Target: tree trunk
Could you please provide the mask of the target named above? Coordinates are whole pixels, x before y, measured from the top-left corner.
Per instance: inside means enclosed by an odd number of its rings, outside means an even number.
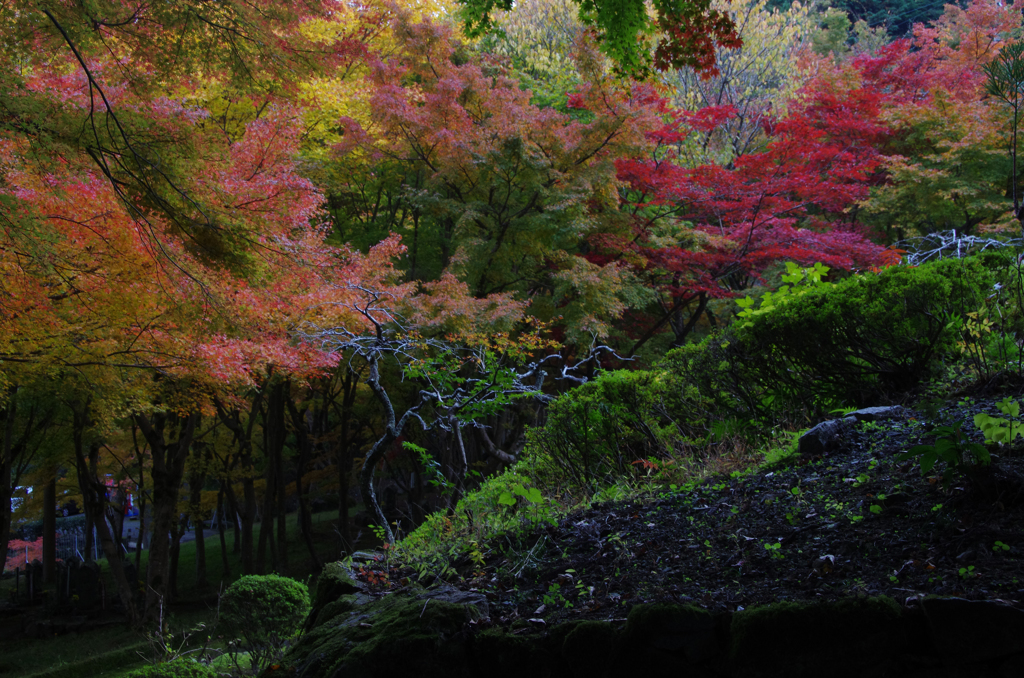
[[[170,579],[170,534],[174,523],[178,518],[177,507],[178,495],[182,482],[185,464],[200,416],[197,412],[182,416],[173,413],[157,412],[152,415],[138,414],[134,417],[151,448],[152,462],[151,478],[153,487],[152,502],[153,511],[145,612],[146,618],[153,619],[157,615],[162,600],[167,596]],[[172,428],[176,429],[176,440],[167,440]]]
[[[373,478],[376,467],[386,452],[402,433],[410,417],[416,416],[414,407],[404,412],[401,418],[396,418],[394,408],[386,391],[379,383],[378,355],[374,354],[367,358],[369,369],[367,384],[384,409],[384,431],[366,455],[359,476],[361,494],[366,508],[378,527],[382,530],[385,541],[390,544],[395,543],[394,535],[377,499],[373,485]]]
[[[264,574],[268,572],[266,568],[267,563],[266,556],[268,543],[271,551],[271,570],[276,569],[277,563],[276,543],[274,539],[274,522],[273,517],[275,505],[274,499],[276,488],[274,484],[276,475],[273,471],[273,465],[268,458],[266,462],[264,495],[257,550],[257,573]]]
[[[135,564],[137,573],[141,571],[141,558],[147,531],[146,526],[146,503],[140,499],[138,504],[139,516],[139,527],[136,541],[135,556]],[[142,496],[140,491],[140,497]]]
[[[227,503],[227,509],[230,513],[233,527],[233,540],[232,553],[237,554],[241,553],[241,527],[239,521],[240,509],[233,489],[230,480],[221,480],[221,490]]]
[[[289,397],[289,385],[287,381],[280,381],[272,387],[267,406],[266,418],[264,424],[266,433],[268,469],[274,477],[272,501],[276,500],[277,532],[277,545],[274,558],[275,570],[284,573],[288,570],[287,549],[287,522],[286,504],[287,490],[284,473],[284,447],[286,435],[285,412],[285,402]],[[270,488],[268,483],[268,494]]]
[[[172,522],[172,526],[170,538],[167,594],[165,604],[173,603],[178,598],[178,576],[179,570],[181,538],[187,530],[188,526],[188,518],[187,514],[179,514],[177,520]]]
[[[84,431],[91,423],[87,413],[87,404],[84,408],[73,410],[72,438],[79,483],[83,498],[83,506],[87,513],[87,560],[92,558],[92,546],[91,533],[94,528],[108,562],[120,599],[130,623],[135,624],[139,621],[138,614],[135,604],[134,588],[125,575],[121,554],[118,551],[104,517],[106,512],[106,488],[97,475],[98,458],[100,449],[99,443],[95,441],[89,444],[87,453],[85,449]],[[93,516],[92,525],[88,519],[89,515]]]
[[[136,537],[135,558],[136,572],[141,572],[141,559],[146,533],[146,510],[147,504],[144,477],[144,454],[138,443],[138,429],[137,425],[133,420],[132,425],[132,436],[135,455],[138,462],[136,485],[138,499],[137,503],[139,526],[138,533]]]
[[[243,490],[243,510],[237,513],[241,516],[241,561],[243,574],[254,574],[253,541],[253,528],[257,504],[253,476],[252,435],[263,396],[262,392],[256,390],[250,408],[247,422],[243,425],[241,413],[238,409],[229,410],[219,401],[215,402],[220,420],[232,431],[238,451],[238,459],[243,475],[241,479]],[[234,505],[234,510],[238,509],[233,491],[228,485],[227,490],[229,499]]]
[[[298,518],[299,528],[310,555],[314,570],[319,570],[321,566],[313,540],[312,529],[312,522],[308,497],[302,486],[308,460],[311,452],[312,444],[306,420],[308,409],[299,410],[295,405],[293,399],[289,398],[287,403],[296,435],[298,452],[296,462],[296,492],[298,499]]]
[[[350,527],[349,500],[350,471],[354,457],[353,450],[355,446],[352,429],[353,413],[360,373],[347,368],[341,381],[341,390],[342,402],[338,413],[341,427],[340,435],[335,444],[335,454],[338,471],[339,491],[338,522],[344,550],[348,551],[354,548]],[[322,439],[327,440],[328,410],[326,406],[320,413],[318,431]],[[328,396],[329,400],[333,402],[333,397]]]
[[[246,476],[242,482],[243,487],[244,509],[241,521],[241,557],[243,574],[255,574],[254,561],[253,536],[255,519],[257,507],[257,499],[252,476]],[[251,459],[248,465],[251,469]]]
[[[44,506],[42,539],[43,539],[42,551],[43,579],[45,583],[52,584],[56,579],[56,469],[52,469],[52,474],[45,484],[43,502]]]
[[[221,481],[221,486],[218,495],[217,509],[218,515],[218,532],[221,550],[222,565],[223,569],[222,581],[230,577],[230,565],[228,555],[224,522],[226,515],[224,481]],[[237,521],[233,521],[237,531]]]
[[[13,387],[7,394],[7,405],[3,412],[3,419],[5,423],[2,442],[0,449],[0,570],[5,566],[7,557],[11,532],[11,527],[13,484],[12,472],[13,462],[13,434],[15,407],[13,400],[15,393]]]
[[[192,476],[189,481],[190,485],[190,491],[191,517],[194,524],[196,567],[196,586],[201,589],[208,586],[207,576],[206,551],[205,545],[204,524],[201,506],[202,480],[198,474]]]

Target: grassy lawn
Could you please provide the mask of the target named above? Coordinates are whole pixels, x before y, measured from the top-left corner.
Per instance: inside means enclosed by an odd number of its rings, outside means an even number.
[[[84,678],[90,676],[117,678],[133,668],[140,666],[152,655],[151,645],[143,634],[112,618],[91,619],[83,630],[49,638],[10,638],[22,630],[32,619],[45,618],[50,611],[39,606],[30,610],[30,616],[10,619],[0,617],[0,678]],[[230,530],[226,533],[230,573],[225,574],[219,537],[215,535],[206,539],[206,553],[208,585],[202,588],[196,584],[195,541],[182,542],[178,573],[179,599],[171,606],[167,618],[171,631],[178,634],[201,623],[212,624],[215,619],[218,593],[241,575],[240,556],[232,552],[233,534]],[[288,576],[312,584],[317,573],[298,529],[297,514],[288,514]],[[321,563],[336,559],[340,556],[339,540],[335,528],[336,511],[313,515],[314,542]],[[115,596],[115,588],[105,559],[101,565],[109,601]],[[14,578],[0,579],[0,600],[8,600],[13,592]],[[148,551],[142,553],[142,572],[146,566]],[[259,538],[257,524],[253,540]],[[53,600],[53,586],[47,595]],[[270,553],[268,548],[267,558],[269,567]]]

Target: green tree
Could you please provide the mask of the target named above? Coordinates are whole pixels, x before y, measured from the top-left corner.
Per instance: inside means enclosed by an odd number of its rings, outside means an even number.
[[[1013,202],[1014,214],[1018,221],[1024,222],[1024,208],[1021,203],[1017,164],[1018,142],[1018,133],[1024,106],[1024,42],[1016,42],[1002,48],[997,59],[985,65],[984,70],[987,76],[986,85],[986,92],[1007,107],[1010,113],[1009,120],[1010,136],[1008,149],[1012,167],[1010,183]]]
[[[619,214],[614,160],[648,147],[644,133],[660,121],[647,92],[623,92],[601,78],[587,85],[569,101],[577,116],[530,104],[530,93],[499,67],[470,59],[443,25],[401,23],[395,28],[401,47],[375,72],[371,100],[375,125],[365,129],[352,119],[342,120],[348,141],[341,162],[351,156],[380,158],[367,175],[352,174],[347,192],[355,209],[337,215],[341,239],[363,230],[368,207],[389,203],[379,223],[408,234],[412,278],[441,279],[444,271],[467,283],[474,298],[503,292],[531,302],[531,313],[546,322],[556,320],[573,342],[589,345],[594,334],[601,336],[623,309],[631,284],[616,265],[597,266],[578,256],[588,235],[626,227]]]

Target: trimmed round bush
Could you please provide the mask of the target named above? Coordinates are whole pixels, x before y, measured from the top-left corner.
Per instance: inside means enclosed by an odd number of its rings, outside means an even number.
[[[217,678],[218,674],[208,666],[187,660],[178,660],[167,663],[151,665],[134,670],[127,674],[126,678]]]
[[[310,609],[309,592],[306,585],[292,579],[276,575],[248,575],[240,578],[230,586],[220,600],[220,628],[225,635],[238,639],[242,647],[248,651],[253,665],[265,667],[282,652],[286,641],[297,632]]]

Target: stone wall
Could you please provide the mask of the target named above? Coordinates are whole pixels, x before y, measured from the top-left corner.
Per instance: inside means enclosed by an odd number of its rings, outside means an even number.
[[[850,598],[832,603],[783,603],[731,613],[713,614],[696,607],[667,604],[635,606],[624,622],[581,621],[549,626],[538,621],[521,621],[508,630],[490,625],[487,601],[482,595],[453,590],[397,592],[379,599],[368,596],[336,565],[322,576],[307,630],[275,674],[311,678],[616,678],[625,676],[735,678],[781,677],[1018,678],[1024,675],[1024,612],[998,603],[935,598],[900,604],[888,598]]]

